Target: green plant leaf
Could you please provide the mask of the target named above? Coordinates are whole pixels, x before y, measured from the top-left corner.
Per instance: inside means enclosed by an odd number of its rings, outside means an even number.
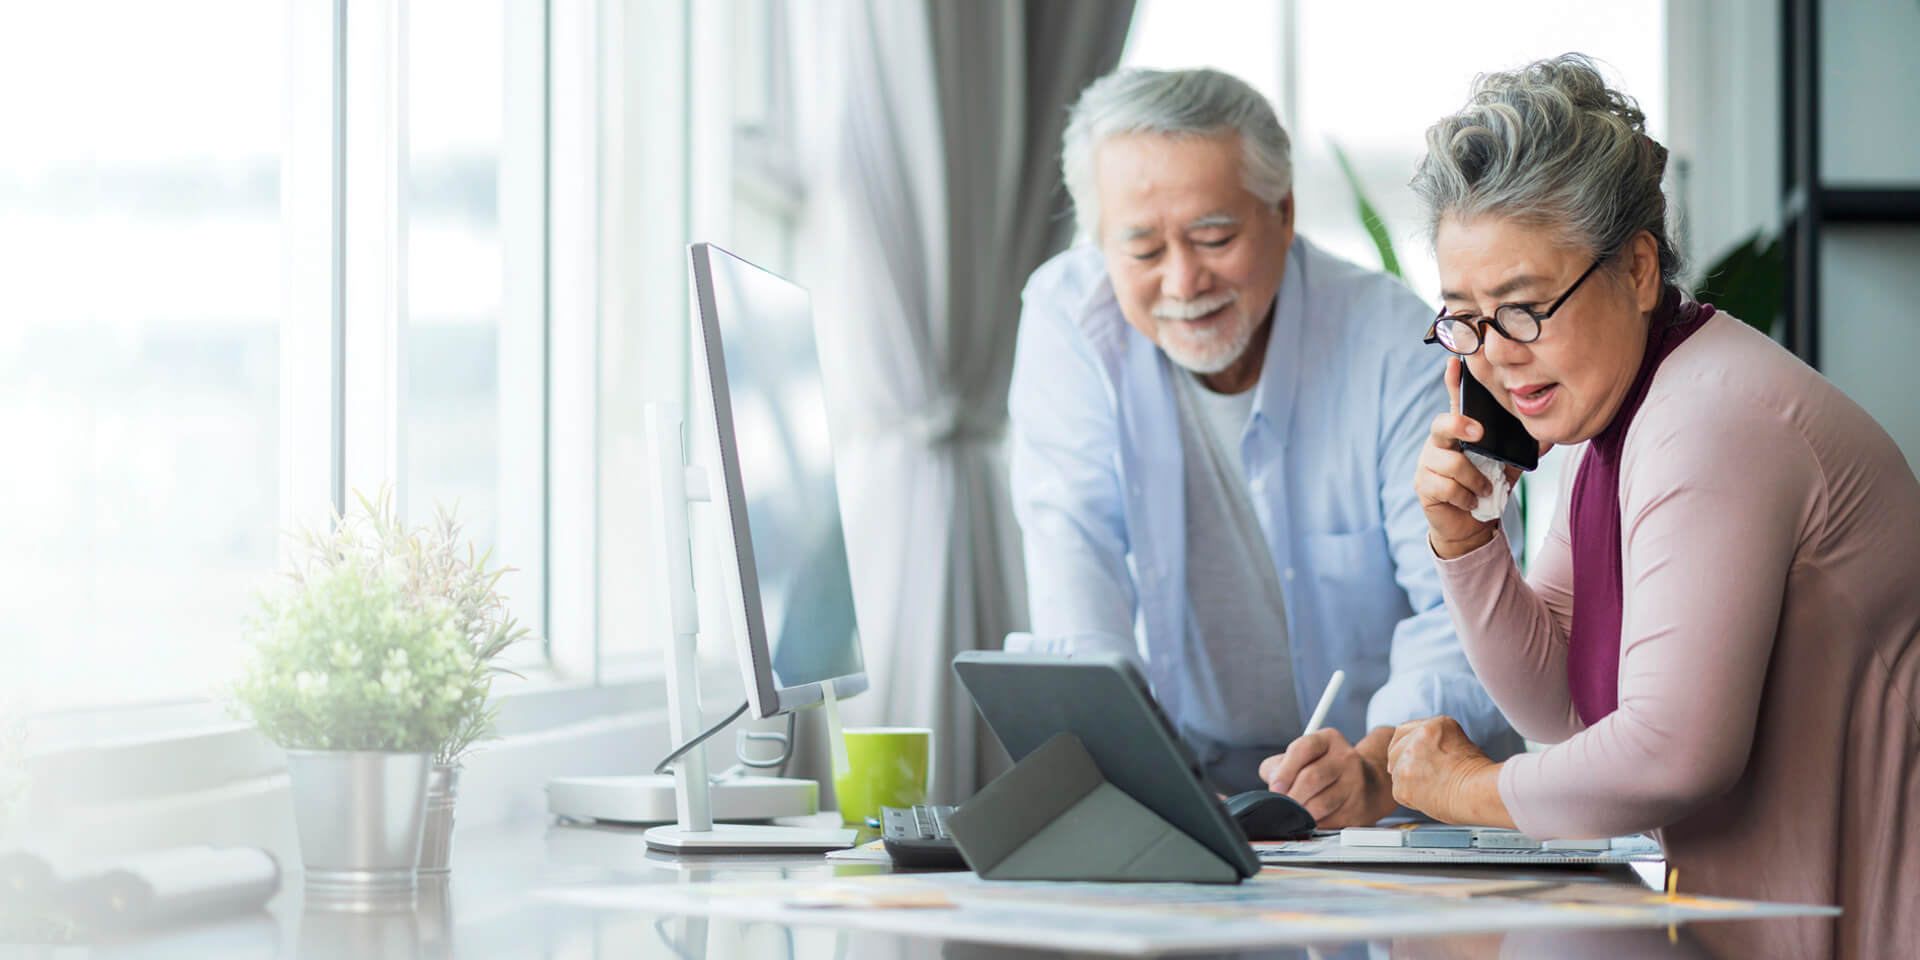
[[[1383,270],[1398,278],[1404,279],[1394,248],[1392,240],[1383,220],[1369,200],[1362,184],[1343,149],[1337,142],[1329,141],[1334,154],[1353,193],[1357,211],[1363,225],[1376,247],[1380,256]]]
[[[1780,236],[1756,231],[1729,250],[1705,270],[1697,292],[1699,301],[1710,303],[1771,336],[1783,308],[1785,269],[1783,242]]]

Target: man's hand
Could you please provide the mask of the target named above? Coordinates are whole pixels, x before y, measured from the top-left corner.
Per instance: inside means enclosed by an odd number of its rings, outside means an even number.
[[[1515,826],[1500,797],[1498,783],[1500,765],[1491,760],[1470,740],[1454,718],[1437,717],[1404,723],[1394,730],[1388,749],[1388,761],[1393,797],[1398,802],[1447,823],[1505,827]]]
[[[1374,729],[1355,747],[1336,729],[1326,728],[1293,740],[1284,753],[1269,757],[1260,764],[1259,775],[1271,791],[1288,795],[1308,810],[1321,828],[1371,825],[1397,808],[1387,771],[1386,753],[1394,728],[1382,726]]]

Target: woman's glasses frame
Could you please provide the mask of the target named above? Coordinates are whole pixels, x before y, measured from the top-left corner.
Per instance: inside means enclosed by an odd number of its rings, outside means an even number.
[[[1544,322],[1556,312],[1605,261],[1604,256],[1595,260],[1566,291],[1543,312],[1536,312],[1519,303],[1500,304],[1490,317],[1467,314],[1448,314],[1444,307],[1426,333],[1422,343],[1438,344],[1458,356],[1470,356],[1479,351],[1486,341],[1486,327],[1491,326],[1513,343],[1532,343],[1540,337]],[[1464,341],[1471,341],[1467,350],[1457,346]]]

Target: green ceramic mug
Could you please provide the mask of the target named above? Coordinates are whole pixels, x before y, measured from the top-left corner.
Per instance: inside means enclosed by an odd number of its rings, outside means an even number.
[[[844,733],[849,769],[847,774],[833,777],[836,798],[844,823],[863,826],[868,817],[879,818],[882,806],[903,808],[927,802],[931,764],[932,731],[927,728],[897,727],[845,728]]]

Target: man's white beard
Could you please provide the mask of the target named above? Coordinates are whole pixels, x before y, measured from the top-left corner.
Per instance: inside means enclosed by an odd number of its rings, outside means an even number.
[[[1158,326],[1160,347],[1174,363],[1196,374],[1205,376],[1221,372],[1241,358],[1254,336],[1257,326],[1234,294],[1225,294],[1224,303],[1230,305],[1226,316],[1209,329],[1195,329],[1182,319],[1187,316],[1205,316],[1209,309],[1219,310],[1223,300],[1207,300],[1190,305],[1156,304],[1152,313],[1163,322]]]

